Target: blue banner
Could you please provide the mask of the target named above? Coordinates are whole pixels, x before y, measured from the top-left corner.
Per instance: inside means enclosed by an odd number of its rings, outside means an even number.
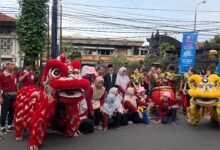
[[[220,74],[220,60],[216,68],[215,72],[216,74]]]
[[[196,49],[198,34],[198,32],[185,32],[184,34],[183,32],[183,37],[182,44],[180,60],[179,68],[179,72],[181,73],[185,73],[189,67],[194,67],[194,62],[196,53]]]

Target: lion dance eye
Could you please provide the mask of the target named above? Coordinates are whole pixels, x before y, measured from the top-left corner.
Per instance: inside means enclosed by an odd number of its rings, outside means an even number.
[[[193,87],[197,87],[197,86],[194,80],[193,82],[192,80],[191,85]]]
[[[50,72],[50,76],[55,77],[60,77],[61,74],[60,69],[56,68],[53,68]]]
[[[74,69],[73,72],[73,74],[78,75],[79,74],[79,70],[78,69]]]

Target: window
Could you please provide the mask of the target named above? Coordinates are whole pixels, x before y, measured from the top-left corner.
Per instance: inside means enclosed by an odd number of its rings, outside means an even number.
[[[113,51],[111,50],[107,50],[99,49],[98,52],[99,55],[112,55],[113,53]]]
[[[1,39],[0,42],[0,51],[2,55],[11,55],[13,50],[12,47],[13,49],[13,43],[12,39]]]
[[[91,55],[96,53],[96,50],[94,49],[84,49],[84,52],[83,53],[87,55]]]
[[[133,50],[133,55],[139,55],[139,51],[138,47],[134,47]]]
[[[148,51],[144,50],[139,51],[142,52],[139,54],[143,55],[147,55],[148,53]]]

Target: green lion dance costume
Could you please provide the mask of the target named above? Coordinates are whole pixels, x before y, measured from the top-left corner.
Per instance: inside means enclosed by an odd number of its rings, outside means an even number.
[[[207,118],[212,121],[215,122],[220,122],[220,77],[214,74],[213,74],[209,76],[209,77],[197,75],[193,75],[188,79],[188,83],[190,88],[188,92],[191,97],[192,97],[190,101],[190,106],[187,110],[187,114],[188,122],[193,125],[198,125],[201,117]]]

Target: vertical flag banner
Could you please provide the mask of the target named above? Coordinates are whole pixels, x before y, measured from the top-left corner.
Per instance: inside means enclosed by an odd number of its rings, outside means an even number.
[[[184,32],[183,35],[182,45],[181,52],[179,68],[179,72],[181,73],[185,73],[189,67],[194,67],[195,56],[196,54],[196,49],[198,34],[198,32]]]
[[[220,74],[220,60],[216,68],[215,73]]]

